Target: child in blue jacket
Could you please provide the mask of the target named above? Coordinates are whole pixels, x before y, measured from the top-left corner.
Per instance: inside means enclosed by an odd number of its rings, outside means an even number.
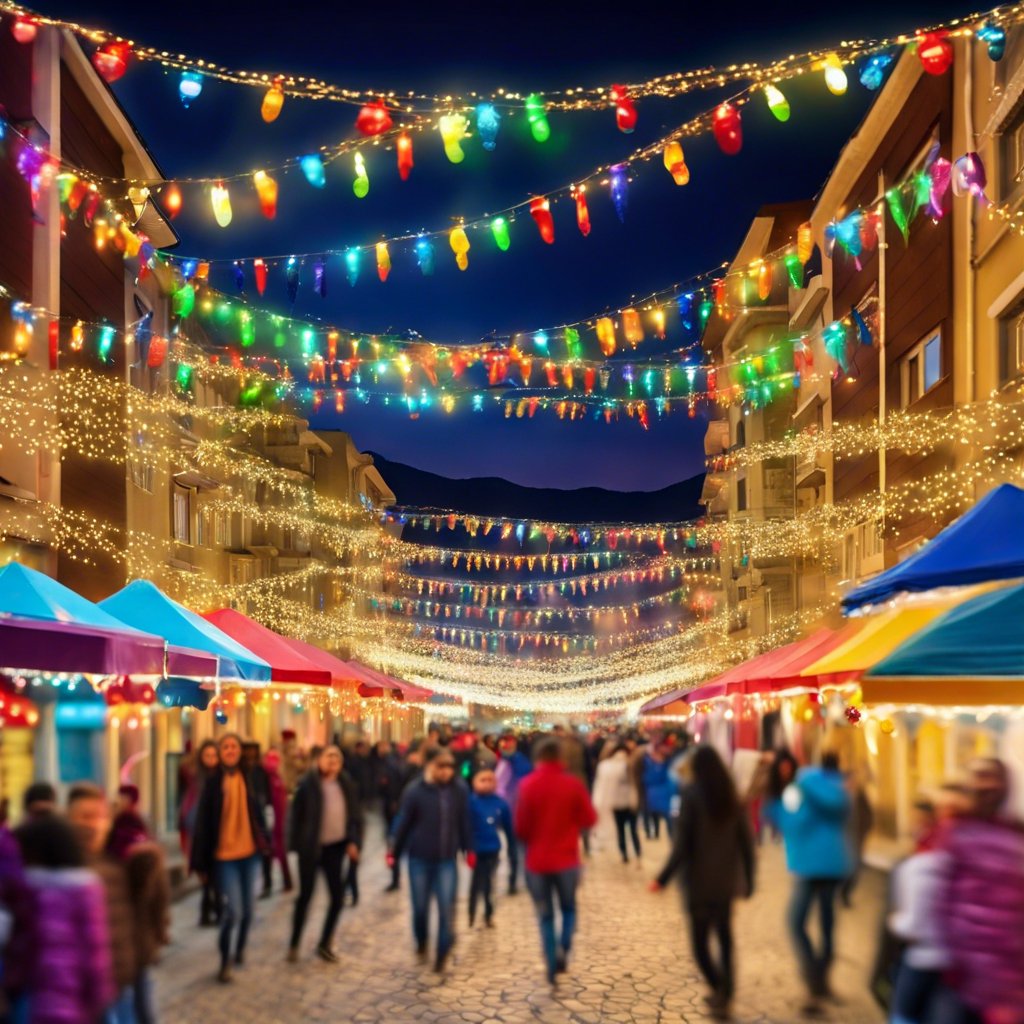
[[[514,873],[517,863],[517,845],[514,836],[511,811],[508,802],[496,793],[496,776],[494,770],[482,769],[473,778],[469,805],[473,839],[473,850],[468,859],[473,871],[470,891],[469,908],[470,927],[474,924],[479,900],[483,898],[486,927],[491,927],[493,915],[493,878],[501,850],[501,831],[505,834],[511,868]]]

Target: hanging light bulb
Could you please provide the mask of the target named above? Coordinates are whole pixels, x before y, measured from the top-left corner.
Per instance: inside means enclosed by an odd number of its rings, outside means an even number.
[[[595,327],[598,340],[602,353],[607,357],[613,355],[616,349],[616,343],[614,323],[610,317],[602,317],[597,320]]]
[[[829,91],[838,96],[845,94],[848,86],[847,76],[841,60],[836,53],[830,53],[825,58],[823,64],[825,82]]]
[[[276,79],[264,95],[261,106],[261,115],[264,122],[270,123],[276,120],[280,113],[284,102],[284,94],[281,79]]]
[[[109,85],[120,79],[126,72],[131,53],[130,45],[126,42],[107,43],[92,54],[92,62],[96,70]]]
[[[643,341],[644,334],[639,313],[635,308],[628,308],[622,311],[622,322],[623,334],[627,342],[635,348],[639,343]]]
[[[918,56],[925,71],[929,74],[938,76],[946,73],[952,65],[954,58],[953,45],[950,41],[945,31],[926,33],[920,37],[917,43]]]
[[[724,102],[717,107],[713,116],[713,131],[716,141],[725,155],[735,155],[740,152],[742,145],[742,128],[740,112],[736,106],[728,102]]]
[[[175,183],[171,183],[162,194],[163,205],[170,217],[175,218],[180,211],[182,206],[182,198],[181,193],[178,187]]]
[[[610,171],[610,190],[613,203],[620,222],[624,222],[628,195],[628,174],[626,165],[621,163],[611,166]]]
[[[377,243],[376,248],[376,257],[378,276],[381,282],[386,282],[391,269],[391,261],[387,243],[383,241]]]
[[[211,201],[216,222],[220,227],[225,228],[230,225],[232,218],[232,211],[229,193],[223,182],[219,182],[211,188]]]
[[[422,235],[417,240],[415,248],[418,266],[424,276],[430,276],[434,274],[435,258],[435,253],[433,244],[429,237]]]
[[[267,268],[264,259],[258,258],[254,260],[253,270],[258,294],[262,296],[265,292],[267,280]]]
[[[871,91],[876,91],[883,83],[886,71],[893,61],[893,55],[888,53],[877,53],[869,57],[862,67],[859,78],[861,85]]]
[[[788,100],[777,86],[769,83],[765,85],[764,92],[769,109],[775,118],[780,122],[785,122],[789,120],[790,114],[790,106]]]
[[[685,161],[683,148],[677,140],[667,144],[664,150],[663,158],[664,166],[672,176],[676,185],[683,186],[690,182],[690,173]]]
[[[1006,32],[1002,26],[988,20],[976,33],[979,40],[986,44],[988,57],[996,63],[1001,60],[1005,52]]]
[[[547,141],[550,136],[550,128],[543,96],[537,93],[530,93],[525,100],[525,109],[532,136],[536,142],[541,143]]]
[[[364,135],[370,137],[382,135],[392,128],[393,122],[383,100],[364,104],[357,116],[356,127]]]
[[[543,197],[537,197],[530,201],[530,213],[536,223],[542,239],[548,244],[553,244],[555,240],[553,218],[550,211],[550,203],[548,199]]]
[[[490,226],[495,242],[500,250],[504,252],[508,250],[510,245],[510,234],[508,220],[502,216],[498,216],[493,219]]]
[[[355,179],[353,183],[353,191],[356,197],[361,199],[366,197],[369,191],[370,184],[363,156],[361,152],[357,151],[354,155]]]
[[[450,233],[449,240],[451,248],[456,257],[456,263],[460,270],[465,271],[468,267],[468,253],[470,249],[470,243],[464,228],[461,226],[456,226]]]
[[[262,213],[267,219],[273,219],[276,215],[278,191],[278,183],[267,172],[260,170],[254,173],[253,178]]]
[[[628,87],[620,84],[611,85],[610,96],[611,100],[616,110],[616,124],[620,131],[628,134],[633,132],[637,124],[638,114],[634,102],[629,93]]]
[[[345,255],[347,279],[350,285],[354,287],[358,279],[360,271],[361,253],[358,248],[351,248],[346,251]]]
[[[659,340],[663,340],[666,335],[666,319],[664,310],[659,306],[652,311],[651,316],[655,335]]]
[[[799,226],[797,234],[797,252],[799,261],[802,266],[806,265],[812,256],[814,244],[813,237],[813,228],[811,222],[804,222]]]
[[[179,83],[179,96],[184,107],[187,109],[194,100],[198,98],[202,91],[203,84],[201,75],[192,71],[183,71]]]
[[[457,164],[462,162],[465,154],[461,146],[461,141],[465,135],[468,122],[465,116],[459,113],[451,113],[440,117],[438,124],[446,155],[450,162]]]
[[[493,103],[480,103],[476,109],[476,126],[482,142],[483,148],[488,151],[493,151],[496,147],[496,139],[499,131],[501,118],[499,113]]]
[[[300,166],[308,183],[314,187],[322,189],[325,185],[325,173],[322,159],[319,154],[308,154],[300,158]]]
[[[115,338],[115,328],[111,325],[103,325],[100,330],[97,346],[100,359],[104,362],[108,361]]]
[[[15,19],[11,27],[12,34],[16,41],[26,45],[34,41],[37,35],[38,27],[38,23],[33,19],[27,16],[19,15]]]
[[[397,163],[400,177],[403,181],[407,180],[414,165],[413,156],[413,146],[412,139],[404,132],[397,137],[396,143]]]
[[[576,210],[577,224],[581,233],[585,238],[589,235],[591,228],[590,216],[586,196],[586,185],[574,186],[572,192],[575,202]]]

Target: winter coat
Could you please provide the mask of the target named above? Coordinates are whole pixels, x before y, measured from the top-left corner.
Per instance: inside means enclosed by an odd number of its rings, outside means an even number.
[[[629,756],[624,750],[619,752],[599,762],[594,785],[594,804],[600,811],[617,810],[637,810],[639,804],[638,795]]]
[[[95,1024],[115,998],[103,885],[93,872],[82,868],[46,869],[29,867],[24,874],[33,898],[37,935],[37,948],[28,988],[31,994],[29,1019],[32,1024]]]
[[[680,812],[673,834],[673,847],[669,858],[658,877],[659,883],[664,887],[674,875],[681,881],[688,907],[728,903],[738,896],[749,896],[754,890],[754,851],[748,817],[739,803],[732,813],[720,820],[712,817],[700,792],[692,784],[684,787],[680,795]]]
[[[107,852],[117,860],[124,861],[131,848],[146,841],[150,838],[148,829],[143,819],[134,811],[129,810],[118,813],[112,822],[106,845]]]
[[[162,847],[153,841],[133,846],[125,862],[130,900],[132,905],[137,961],[140,969],[158,963],[160,949],[169,943],[170,909],[170,883]]]
[[[212,874],[216,860],[216,853],[220,838],[221,819],[224,805],[223,786],[225,771],[222,766],[211,772],[203,787],[196,810],[195,830],[193,836],[190,863],[192,870],[200,874]],[[270,853],[270,843],[262,806],[244,771],[240,768],[246,783],[250,825],[257,853],[265,855]]]
[[[290,811],[288,833],[288,849],[297,852],[301,870],[312,870],[319,861],[321,846],[320,838],[323,809],[322,779],[317,769],[305,774],[296,787]],[[346,811],[346,834],[344,842],[361,846],[363,837],[363,818],[362,807],[354,783],[345,772],[340,772],[337,782],[343,794]]]
[[[980,1016],[998,1008],[1015,1011],[1016,1016],[1008,1019],[1024,1022],[1024,828],[1013,822],[968,818],[955,823],[942,845],[948,857],[946,875],[940,891],[940,918],[952,965],[951,980],[964,1004]]]
[[[890,932],[907,945],[902,961],[914,969],[925,971],[944,970],[948,965],[949,959],[942,933],[939,898],[948,867],[948,854],[942,850],[928,849],[914,853],[895,866],[890,879],[890,911],[887,922]]]
[[[382,803],[385,815],[389,820],[397,814],[404,788],[408,779],[402,763],[394,754],[385,757],[376,759],[375,780],[376,792]]]
[[[478,853],[498,853],[501,849],[501,832],[504,832],[511,862],[515,862],[517,858],[516,843],[513,827],[511,811],[506,801],[495,793],[486,795],[475,793],[470,794],[469,805],[473,837],[473,850]]]
[[[473,838],[468,806],[468,791],[459,779],[443,786],[427,782],[421,778],[410,784],[404,793],[392,840],[392,849],[396,858],[406,851],[411,858],[435,862],[454,860],[460,851],[465,852],[473,849]]]
[[[672,781],[669,774],[670,766],[666,760],[658,761],[646,753],[643,759],[642,779],[646,798],[646,808],[649,813],[665,816],[669,815],[673,795],[676,791],[675,785]]]
[[[279,860],[284,859],[286,852],[286,821],[289,812],[288,805],[288,792],[279,771],[275,769],[264,768],[267,778],[269,794],[269,804],[273,812],[273,823],[270,833],[272,855]]]
[[[28,983],[38,944],[34,898],[26,878],[21,856],[21,850],[14,833],[5,826],[0,826],[0,913],[4,914],[7,937],[0,956],[3,989],[8,995],[20,992]]]
[[[842,776],[837,772],[815,767],[805,767],[799,771],[794,782],[786,789],[781,800],[772,801],[766,810],[768,817],[782,833],[785,845],[787,866],[791,874],[810,879],[845,879],[852,873],[853,865],[847,831],[847,823],[850,813],[851,801]]]
[[[551,873],[578,867],[580,834],[596,825],[597,816],[585,786],[558,763],[541,763],[522,784],[519,803],[514,814],[515,833],[526,846],[525,866],[528,871],[536,873]]]

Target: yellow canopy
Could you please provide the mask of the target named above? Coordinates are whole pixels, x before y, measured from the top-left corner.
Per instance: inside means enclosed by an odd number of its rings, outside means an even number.
[[[907,639],[957,602],[950,601],[937,604],[917,605],[894,609],[868,619],[861,630],[848,640],[803,670],[801,676],[849,675],[863,672],[888,655]]]

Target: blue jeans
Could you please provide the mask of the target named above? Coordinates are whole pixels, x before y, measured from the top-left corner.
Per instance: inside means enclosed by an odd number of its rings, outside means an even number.
[[[788,924],[805,982],[813,995],[824,995],[828,990],[828,974],[834,957],[833,940],[835,909],[835,899],[842,879],[819,879],[796,877],[788,912]],[[806,926],[813,902],[819,905],[821,939],[821,948],[818,952],[813,948]]]
[[[137,1024],[155,1024],[156,1020],[154,981],[151,967],[144,967],[136,980],[134,987],[134,1005]]]
[[[558,946],[565,955],[570,951],[576,920],[576,891],[579,880],[579,867],[556,872],[539,874],[526,870],[526,883],[535,905],[541,932],[542,946],[549,975],[553,977],[558,965]],[[562,923],[560,940],[556,939],[555,916],[555,902],[556,896],[561,912]]]
[[[216,862],[216,885],[223,901],[220,923],[219,944],[222,967],[228,965],[231,957],[231,942],[235,924],[239,924],[235,958],[240,962],[243,955],[252,918],[255,887],[261,870],[261,858],[257,853],[248,857],[232,860],[220,860]]]
[[[121,990],[114,1002],[106,1011],[104,1015],[104,1024],[136,1024],[135,1007],[135,994],[133,985],[129,985]]]
[[[891,1020],[894,1024],[927,1024],[935,1020],[935,1014],[942,989],[942,972],[938,970],[925,970],[912,967],[903,962],[898,968],[892,997]]]
[[[431,861],[410,857],[408,864],[410,889],[412,901],[412,920],[414,936],[419,950],[426,947],[428,936],[428,922],[430,902],[432,898],[436,901],[438,914],[437,955],[444,958],[454,944],[453,921],[456,892],[457,873],[455,860]]]

